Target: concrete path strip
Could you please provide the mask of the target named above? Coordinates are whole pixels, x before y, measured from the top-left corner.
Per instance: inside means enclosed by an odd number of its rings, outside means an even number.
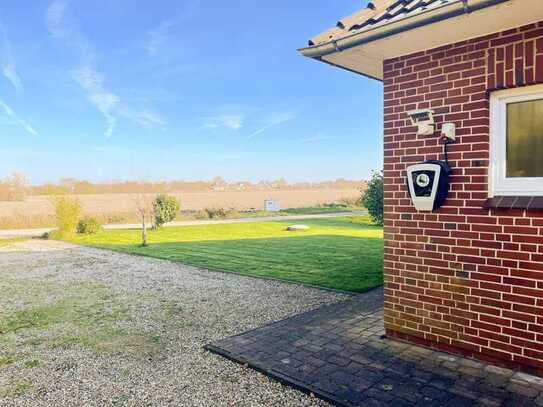
[[[335,213],[307,215],[268,216],[264,217],[256,217],[236,219],[208,220],[177,221],[166,224],[165,227],[190,226],[204,225],[244,223],[266,221],[278,221],[301,220],[331,218],[343,216],[353,216],[366,215],[368,212],[339,212]],[[55,228],[41,228],[39,229],[28,229],[6,230],[0,230],[0,237],[38,237],[46,233],[51,232]],[[104,229],[109,230],[141,229],[141,224],[112,224],[108,225],[103,225]]]

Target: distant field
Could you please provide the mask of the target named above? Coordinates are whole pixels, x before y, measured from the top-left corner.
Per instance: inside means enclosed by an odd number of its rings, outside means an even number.
[[[238,210],[246,210],[252,208],[259,210],[263,209],[264,199],[275,199],[280,201],[282,208],[299,208],[340,201],[342,199],[352,199],[360,196],[360,192],[356,189],[314,189],[307,190],[263,191],[180,193],[173,194],[181,200],[182,210],[195,211],[210,207],[234,208]],[[0,202],[0,229],[43,227],[53,226],[53,208],[46,196],[29,196],[25,202]],[[134,194],[101,194],[99,195],[77,195],[82,204],[84,214],[97,216],[102,223],[123,223],[135,221]]]
[[[257,277],[267,277],[319,286],[356,292],[363,292],[381,285],[383,280],[383,228],[371,225],[367,217],[356,217],[304,220],[303,223],[310,226],[310,230],[299,232],[285,231],[290,222],[256,222],[240,224],[223,224],[173,227],[149,232],[149,247],[139,247],[141,231],[135,230],[104,231],[90,236],[75,236],[73,240],[77,243],[100,247],[122,252],[160,258],[222,271],[234,272]]]

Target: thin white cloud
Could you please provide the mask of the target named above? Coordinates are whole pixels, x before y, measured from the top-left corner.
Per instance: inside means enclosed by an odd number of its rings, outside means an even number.
[[[105,134],[108,138],[112,136],[117,120],[114,114],[116,108],[120,101],[120,98],[115,94],[107,90],[104,86],[104,81],[102,76],[92,68],[89,66],[84,66],[71,72],[72,78],[87,92],[89,100],[103,116],[107,125]]]
[[[6,78],[11,83],[15,90],[18,94],[22,93],[24,89],[23,88],[22,82],[18,74],[14,57],[13,56],[11,44],[8,38],[5,30],[2,24],[0,22],[0,60],[2,73]]]
[[[174,35],[174,29],[182,26],[183,22],[193,19],[201,4],[201,0],[185,0],[176,4],[177,11],[167,19],[163,20],[155,27],[147,31],[144,48],[149,57],[154,58],[159,56],[167,58],[161,62],[169,61],[171,56],[170,47],[174,46],[179,44],[179,40]]]
[[[103,76],[91,67],[89,66],[82,66],[82,67],[75,69],[70,72],[73,79],[85,89],[90,90],[102,89],[104,82]]]
[[[70,71],[71,77],[85,92],[89,101],[102,115],[106,124],[105,136],[109,138],[113,135],[117,121],[117,116],[121,115],[133,121],[143,127],[154,127],[165,128],[168,123],[157,114],[150,110],[133,113],[135,110],[123,104],[120,97],[105,85],[105,77],[95,68],[96,54],[91,44],[79,29],[77,22],[69,13],[68,7],[71,0],[54,0],[50,5],[46,13],[45,19],[47,28],[51,36],[56,39],[61,40],[75,51],[79,57],[80,63],[79,67]]]
[[[61,40],[71,47],[78,55],[83,64],[92,65],[96,59],[94,50],[90,43],[80,30],[76,19],[69,13],[69,7],[72,0],[54,0],[47,9],[45,17],[46,26],[52,38],[57,40]]]
[[[141,126],[147,128],[158,128],[162,130],[166,130],[168,126],[167,121],[158,113],[148,109],[146,109],[139,111],[134,111],[127,108],[123,107],[120,113],[125,117],[135,122]]]
[[[145,47],[147,54],[152,57],[156,55],[165,44],[169,36],[171,29],[175,26],[174,22],[170,20],[166,20],[161,23],[155,28],[147,32],[147,41]]]
[[[45,15],[47,29],[53,38],[65,41],[70,46],[77,52],[82,62],[80,67],[69,72],[73,80],[80,85],[82,89],[86,92],[87,98],[96,108],[102,115],[106,123],[105,137],[112,137],[117,120],[114,113],[120,99],[116,94],[110,91],[105,87],[103,76],[93,67],[92,63],[95,59],[94,51],[83,34],[79,30],[75,21],[68,14],[68,7],[71,1],[65,0],[55,0],[49,6]]]
[[[244,125],[245,117],[243,114],[221,114],[207,118],[205,126],[212,129],[221,128],[226,128],[232,130],[237,130],[241,129]]]
[[[23,91],[23,86],[19,76],[18,77],[17,71],[15,65],[6,65],[2,67],[2,71],[4,75],[11,83],[15,89],[18,94],[22,93]]]
[[[39,134],[29,123],[22,119],[14,112],[12,108],[2,101],[0,101],[0,114],[3,110],[4,115],[11,119],[22,128],[31,135],[38,136]]]
[[[119,99],[115,94],[109,93],[94,93],[89,96],[89,98],[92,102],[102,114],[107,124],[107,126],[105,134],[108,138],[112,136],[117,120],[115,116],[113,115],[113,111],[118,103]]]
[[[67,31],[64,19],[67,8],[69,4],[69,0],[56,0],[51,3],[46,12],[46,25],[48,30],[53,37],[58,38],[63,38],[67,35],[68,29]]]
[[[263,126],[258,129],[252,133],[248,137],[249,139],[253,138],[273,128],[283,124],[292,120],[297,116],[293,112],[283,113],[274,115],[268,118]]]

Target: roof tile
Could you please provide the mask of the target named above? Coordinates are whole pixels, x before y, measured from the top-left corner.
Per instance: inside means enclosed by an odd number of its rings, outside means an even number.
[[[385,25],[393,21],[395,21],[441,5],[458,1],[459,0],[371,0],[366,8],[340,20],[335,27],[318,35],[309,41],[310,46],[317,45],[346,37],[350,34],[370,29],[377,26]]]

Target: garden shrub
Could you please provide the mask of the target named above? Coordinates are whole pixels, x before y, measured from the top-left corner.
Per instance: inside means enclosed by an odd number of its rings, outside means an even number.
[[[347,208],[350,207],[355,207],[360,206],[360,198],[352,197],[344,197],[339,200],[339,205],[336,206],[342,206]]]
[[[210,219],[222,218],[226,218],[228,213],[227,209],[220,207],[216,207],[218,208],[206,208],[203,210],[207,213],[207,217]]]
[[[368,184],[368,187],[363,197],[362,202],[368,211],[371,218],[374,223],[382,227],[384,218],[383,205],[383,176],[382,172],[374,172],[371,179]]]
[[[166,194],[159,194],[155,199],[153,203],[153,211],[155,219],[155,227],[160,227],[169,222],[173,221],[176,217],[180,209],[180,204],[178,200],[174,197]]]
[[[94,234],[98,233],[101,229],[101,225],[99,223],[95,218],[90,217],[86,217],[82,219],[78,222],[77,229],[77,233],[80,234],[88,234],[86,235]]]
[[[199,210],[194,213],[194,218],[198,220],[209,219],[208,212],[204,210]]]
[[[55,212],[57,231],[54,235],[61,238],[75,233],[81,214],[81,209],[82,209],[80,201],[76,198],[71,198],[67,196],[60,196],[52,198]]]

